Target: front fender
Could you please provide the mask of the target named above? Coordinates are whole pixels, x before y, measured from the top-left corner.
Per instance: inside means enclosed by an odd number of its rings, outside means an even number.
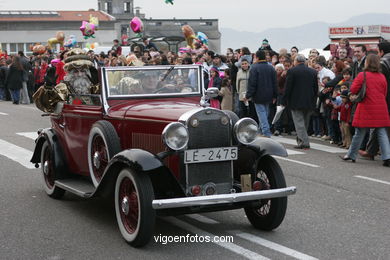
[[[261,137],[257,138],[256,138],[254,142],[250,145],[248,147],[254,150],[258,151],[258,154],[259,152],[261,156],[267,155],[265,154],[279,156],[283,157],[287,157],[288,155],[286,148],[281,144],[270,138]]]
[[[177,180],[171,172],[157,156],[147,151],[139,149],[128,149],[116,154],[110,161],[106,169],[101,182],[98,188],[99,192],[104,194],[112,192],[115,185],[116,178],[123,168],[128,167],[140,173],[148,174],[152,182],[156,198],[164,198],[180,196],[184,196],[183,188],[180,185]]]
[[[68,174],[68,170],[65,156],[62,148],[57,136],[55,132],[52,128],[47,128],[40,131],[38,137],[35,141],[36,144],[33,155],[30,161],[37,166],[39,162],[40,164],[42,147],[46,140],[49,144],[53,152],[54,171],[57,179],[65,178]]]

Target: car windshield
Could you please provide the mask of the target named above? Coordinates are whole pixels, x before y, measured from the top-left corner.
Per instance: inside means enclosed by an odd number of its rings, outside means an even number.
[[[169,96],[198,95],[202,93],[202,87],[200,83],[201,74],[200,66],[158,66],[154,67],[127,67],[105,68],[105,83],[108,97],[157,96],[161,96],[165,95]]]

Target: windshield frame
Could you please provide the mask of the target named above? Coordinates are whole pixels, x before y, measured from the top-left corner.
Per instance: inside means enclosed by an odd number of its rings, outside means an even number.
[[[102,92],[104,100],[119,99],[134,99],[155,98],[180,97],[192,97],[197,96],[201,97],[203,95],[204,89],[203,72],[202,65],[163,65],[159,66],[154,66],[132,67],[106,67],[102,68],[102,82],[103,90]],[[164,93],[154,94],[156,93],[148,94],[140,94],[118,95],[110,95],[109,90],[108,76],[108,72],[113,71],[137,71],[158,70],[162,70],[169,71],[172,67],[173,70],[180,69],[195,69],[197,74],[197,80],[199,87],[198,92],[182,93]]]

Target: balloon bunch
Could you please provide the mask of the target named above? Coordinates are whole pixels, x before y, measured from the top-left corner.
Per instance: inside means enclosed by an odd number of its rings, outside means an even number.
[[[64,42],[65,36],[64,32],[60,31],[56,33],[56,37],[48,39],[48,49],[53,49],[54,45],[56,44],[60,44],[62,48],[64,46]]]
[[[80,31],[81,31],[84,37],[84,39],[95,38],[94,35],[96,30],[98,30],[99,25],[99,21],[97,17],[93,17],[91,14],[89,21],[90,22],[84,21],[82,22],[82,26],[80,27]]]
[[[167,4],[169,4],[173,5],[173,3],[174,5],[173,0],[165,0],[166,5]]]
[[[136,35],[138,37],[142,37],[142,33],[144,28],[143,23],[141,19],[137,17],[135,17],[131,20],[130,25],[130,26],[132,30]]]
[[[99,46],[100,45],[96,42],[94,43],[86,43],[85,48],[89,50],[93,50]]]
[[[182,25],[182,31],[187,43],[187,48],[184,49],[190,49],[194,53],[196,53],[202,50],[208,50],[208,46],[209,42],[208,36],[204,33],[202,32],[198,32],[195,36],[195,34],[192,28],[188,25],[184,25],[183,27]]]
[[[77,40],[75,35],[71,35],[67,41],[65,42],[64,46],[70,48],[72,48],[76,46],[77,44]]]

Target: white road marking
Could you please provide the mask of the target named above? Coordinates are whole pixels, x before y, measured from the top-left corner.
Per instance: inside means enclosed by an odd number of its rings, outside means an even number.
[[[309,163],[299,161],[290,159],[283,157],[277,156],[273,156],[273,157],[278,159],[287,161],[299,164],[306,166],[307,166],[315,168],[320,168],[321,166]]]
[[[22,132],[20,133],[15,133],[18,135],[23,136],[27,138],[29,138],[35,140],[38,136],[37,132]]]
[[[286,149],[289,156],[290,155],[302,155],[306,153],[294,150]]]
[[[309,146],[313,149],[322,151],[330,153],[345,153],[346,151],[347,150],[335,147],[328,146],[311,142]],[[272,139],[276,141],[281,143],[293,145],[297,145],[296,141],[292,139],[276,136],[272,136]]]
[[[8,116],[9,114],[1,112],[0,111],[0,115]]]
[[[364,176],[355,175],[354,177],[362,179],[368,180],[379,183],[390,185],[390,182],[385,181],[381,180],[368,177]]]
[[[30,162],[30,160],[33,154],[34,153],[30,151],[21,147],[15,145],[4,140],[0,139],[0,155],[2,155],[16,162],[29,169],[35,169],[34,165]]]
[[[191,215],[186,215],[186,217],[188,217],[197,221],[207,224],[217,224],[221,223],[215,220],[199,214],[189,214]]]
[[[229,243],[215,242],[215,244],[235,253],[239,255],[248,259],[261,260],[270,260],[270,259],[263,256],[254,252],[237,245],[233,243]],[[212,238],[216,235],[207,232],[194,226],[176,218],[172,217],[167,217],[162,219],[182,229],[200,236],[208,236]]]
[[[252,234],[247,233],[243,233],[239,231],[231,231],[233,232],[229,232],[241,238],[254,243],[268,248],[279,252],[297,259],[308,260],[319,260],[316,258],[297,251],[281,245],[267,240],[259,237]]]

